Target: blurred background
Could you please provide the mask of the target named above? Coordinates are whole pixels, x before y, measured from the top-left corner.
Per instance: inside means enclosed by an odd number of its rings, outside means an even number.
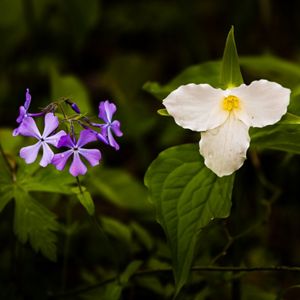
[[[300,62],[300,1],[242,0],[202,0],[160,0],[102,0],[0,0],[0,143],[10,143],[5,150],[16,157],[22,139],[16,144],[9,139],[10,130],[14,128],[19,106],[24,103],[26,88],[30,88],[32,98],[31,111],[35,111],[60,97],[69,97],[90,115],[97,115],[99,101],[109,99],[117,104],[116,118],[121,121],[124,136],[118,140],[121,148],[118,152],[104,148],[104,167],[92,171],[87,180],[106,233],[113,241],[117,254],[113,254],[104,237],[97,237],[98,233],[94,232],[81,207],[73,208],[74,229],[68,261],[68,279],[63,291],[99,282],[114,274],[115,255],[123,270],[134,258],[146,261],[145,268],[159,268],[170,266],[170,255],[162,229],[155,221],[153,209],[148,202],[147,193],[143,185],[143,176],[151,161],[165,148],[185,142],[196,142],[195,136],[177,127],[171,119],[161,117],[156,112],[161,106],[161,102],[144,90],[143,85],[148,81],[156,81],[164,84],[190,65],[221,58],[227,34],[231,26],[235,25],[235,35],[239,56],[250,55],[272,54],[291,61],[296,65]],[[255,216],[256,227],[220,262],[227,264],[239,264],[242,260],[252,264],[300,264],[299,215],[297,189],[299,160],[293,156],[285,156],[277,152],[270,152],[261,157],[266,174],[257,176],[251,163],[246,164],[237,179],[237,183],[253,180],[235,193],[242,195],[243,202],[235,205],[229,227],[233,233],[239,234],[240,230],[252,226],[251,217]],[[13,233],[13,203],[0,214],[0,263],[0,299],[44,299],[61,291],[61,278],[65,262],[65,236],[59,233],[58,263],[53,263],[34,253],[30,246],[22,246],[15,239]],[[183,296],[183,300],[238,299],[275,299],[279,285],[282,289],[299,282],[300,277],[285,274],[273,275],[248,275],[244,282],[234,281],[224,274],[194,275]],[[136,279],[131,286],[124,289],[122,299],[171,299],[173,288],[172,276],[164,274]],[[202,235],[207,243],[199,245],[198,263],[205,265],[221,251],[226,241],[222,221],[216,221]],[[53,210],[62,224],[66,224],[66,199],[37,194],[37,199],[49,199],[47,206]],[[53,297],[59,299],[119,299],[103,289],[87,294]],[[277,201],[269,223],[270,205],[259,201],[266,198]],[[261,185],[261,176],[270,177],[274,185]],[[300,294],[291,296],[286,299],[300,299]],[[274,167],[273,160],[283,162]],[[255,164],[257,157],[251,157]],[[281,173],[284,166],[286,173]]]

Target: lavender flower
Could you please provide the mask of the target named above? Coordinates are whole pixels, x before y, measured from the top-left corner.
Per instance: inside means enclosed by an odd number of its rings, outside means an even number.
[[[120,129],[120,122],[116,120],[112,121],[112,117],[116,111],[116,105],[113,103],[111,103],[107,100],[99,103],[99,112],[98,117],[103,120],[106,124],[101,124],[93,123],[94,126],[101,128],[101,133],[97,134],[97,136],[100,141],[104,141],[111,146],[117,150],[120,148],[113,135],[114,134],[119,137],[123,135],[122,131]]]
[[[27,164],[33,163],[36,159],[39,151],[42,146],[43,150],[43,155],[40,164],[43,168],[44,167],[51,163],[54,154],[48,144],[50,144],[56,147],[59,141],[62,136],[67,134],[62,130],[55,134],[51,136],[50,134],[58,127],[59,123],[58,119],[53,113],[49,113],[45,115],[44,124],[45,124],[42,136],[39,131],[33,118],[28,116],[24,118],[21,124],[18,129],[18,134],[25,136],[30,136],[35,138],[39,141],[35,144],[30,146],[24,147],[20,150],[20,157],[24,159]]]
[[[31,101],[31,97],[28,87],[26,90],[25,101],[24,106],[20,106],[19,109],[19,115],[16,120],[20,125],[13,131],[13,136],[16,136],[20,134],[19,130],[21,125],[22,125],[23,120],[27,118],[27,117],[31,117],[40,116],[44,115],[44,112],[38,113],[28,113],[28,111]]]
[[[79,175],[83,175],[87,172],[87,168],[81,160],[80,155],[84,157],[90,164],[92,166],[98,165],[101,158],[101,152],[97,149],[89,149],[81,148],[85,145],[90,142],[97,140],[95,134],[90,130],[86,129],[81,131],[80,136],[77,142],[68,134],[61,137],[57,147],[66,147],[71,149],[61,153],[59,153],[54,155],[52,162],[58,170],[63,170],[69,158],[73,155],[73,160],[70,167],[69,171],[71,175],[75,177]]]

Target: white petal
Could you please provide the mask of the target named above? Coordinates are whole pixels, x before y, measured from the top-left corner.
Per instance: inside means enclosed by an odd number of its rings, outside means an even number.
[[[226,96],[226,91],[220,89],[216,89],[207,84],[189,84],[181,86],[168,95],[164,100],[163,103],[170,115],[174,117],[175,121],[179,126],[196,131],[205,131],[209,129],[215,128],[222,124],[227,118],[229,113],[223,109],[221,105],[223,97]]]
[[[220,177],[231,174],[242,166],[243,163],[246,158],[246,153],[249,146],[250,138],[248,132],[249,127],[235,117],[234,113],[231,113],[225,123],[217,128],[201,133],[200,148],[200,153],[205,157],[205,165]]]
[[[287,108],[290,98],[290,90],[281,86],[280,84],[264,80],[257,81],[253,81],[249,86],[243,85],[240,86],[231,90],[230,93],[238,97],[241,102],[241,110],[235,111],[237,117],[249,126],[260,127],[273,124],[279,121],[283,115],[287,112]]]

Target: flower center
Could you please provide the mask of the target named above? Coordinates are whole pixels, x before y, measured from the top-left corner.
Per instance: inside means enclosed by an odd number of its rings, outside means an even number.
[[[223,99],[222,105],[223,109],[228,111],[230,112],[235,109],[239,109],[240,107],[240,99],[237,97],[233,95],[229,95]]]

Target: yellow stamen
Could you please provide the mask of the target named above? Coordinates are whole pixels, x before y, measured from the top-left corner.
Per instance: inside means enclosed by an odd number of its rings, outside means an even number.
[[[223,99],[222,106],[223,109],[228,111],[230,112],[235,109],[240,109],[240,99],[237,97],[233,95],[229,95]]]

